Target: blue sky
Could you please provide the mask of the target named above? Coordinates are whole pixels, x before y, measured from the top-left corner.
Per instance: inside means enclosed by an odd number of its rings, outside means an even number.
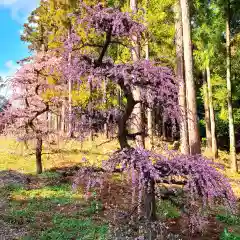
[[[20,41],[20,35],[22,28],[23,24],[26,20],[30,12],[38,6],[39,0],[0,0],[0,61],[0,75],[4,78],[12,75],[16,71],[17,67],[16,61],[28,56],[29,52],[26,44]]]

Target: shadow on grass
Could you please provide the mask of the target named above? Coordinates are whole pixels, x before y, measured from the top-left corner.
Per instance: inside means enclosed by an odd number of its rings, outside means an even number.
[[[86,154],[96,155],[103,156],[107,156],[107,154],[104,154],[99,152],[95,152],[91,150],[87,150],[75,149],[54,149],[50,152],[52,153],[43,153],[46,154],[72,154],[70,155],[75,154],[84,154],[88,155]]]
[[[22,173],[15,170],[4,170],[0,171],[0,179],[1,183],[15,183],[13,182],[25,184],[26,183],[29,181],[28,176],[27,174]]]
[[[98,219],[98,213],[102,210],[101,203],[96,201],[87,202],[85,201],[81,192],[73,192],[70,184],[63,184],[48,186],[25,187],[21,185],[11,184],[0,188],[1,191],[8,196],[7,200],[8,200],[4,210],[0,215],[0,219],[9,224],[18,228],[23,228],[29,233],[22,239],[39,239],[43,240],[48,239],[56,240],[79,239],[105,239],[108,229],[108,224]],[[57,175],[50,175],[50,178],[55,177],[57,179]],[[49,178],[45,173],[42,177]],[[41,181],[40,175],[39,181]]]

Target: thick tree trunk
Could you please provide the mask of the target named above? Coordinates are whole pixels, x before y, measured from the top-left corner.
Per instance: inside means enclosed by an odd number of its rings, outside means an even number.
[[[133,111],[135,103],[131,90],[127,89],[124,83],[120,83],[120,86],[127,100],[126,107],[125,105],[125,110],[123,114],[118,120],[118,139],[120,146],[121,149],[128,148],[130,147],[127,140],[128,131],[127,128],[127,122],[129,119]]]
[[[217,142],[216,135],[216,134],[215,115],[213,105],[212,87],[211,80],[211,75],[209,66],[208,65],[206,70],[207,74],[207,80],[208,86],[209,102],[210,118],[211,126],[211,130],[212,148],[212,153],[215,160],[218,156]]]
[[[189,143],[188,129],[187,114],[186,91],[186,89],[184,75],[184,67],[183,46],[183,30],[182,23],[181,8],[179,2],[177,2],[175,6],[175,28],[176,50],[176,74],[177,78],[180,83],[179,90],[179,105],[181,110],[180,131],[181,153],[186,154],[190,154]]]
[[[229,0],[227,0],[226,20],[226,49],[227,57],[226,55],[227,65],[227,72],[226,76],[227,86],[228,95],[227,96],[228,108],[229,128],[230,151],[231,165],[231,170],[235,172],[239,171],[238,170],[236,155],[235,137],[234,122],[233,112],[232,101],[231,79],[231,61],[230,42],[230,4]]]
[[[39,135],[36,139],[36,172],[37,174],[41,174],[43,170],[42,163],[42,139]]]
[[[208,87],[206,79],[206,73],[204,69],[203,74],[203,90],[204,100],[205,118],[206,136],[206,149],[212,151],[212,141],[211,128],[210,117],[209,104],[209,100]]]
[[[132,91],[133,91],[134,100],[138,102],[135,106],[133,112],[133,128],[135,132],[142,133],[142,134],[136,136],[136,145],[139,147],[145,147],[144,127],[143,114],[142,115],[143,109],[143,107],[141,101],[141,91],[139,87],[134,87]],[[140,46],[138,43],[138,41],[137,36],[132,36],[135,45],[132,53],[132,57],[133,61],[138,61],[140,58]],[[137,0],[130,0],[130,7],[133,13],[137,13]]]
[[[197,111],[196,96],[195,85],[193,75],[193,61],[192,52],[191,29],[190,22],[189,5],[188,0],[180,0],[181,4],[183,30],[184,55],[185,69],[186,90],[187,94],[187,112],[188,120],[189,138],[190,154],[192,155],[201,153],[201,148],[199,132],[198,123]]]

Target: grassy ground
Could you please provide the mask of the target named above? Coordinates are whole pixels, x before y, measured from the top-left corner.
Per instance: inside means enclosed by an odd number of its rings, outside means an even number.
[[[108,230],[108,224],[104,220],[99,218],[96,214],[101,210],[100,205],[97,201],[85,202],[81,193],[73,193],[69,184],[48,185],[47,184],[37,188],[27,189],[17,186],[13,186],[1,189],[1,195],[7,195],[8,200],[5,206],[5,210],[1,213],[1,220],[6,223],[22,237],[21,239],[28,240],[33,239],[31,240],[39,239],[43,240],[78,239],[86,240],[95,239],[106,239],[106,235]],[[5,236],[0,237],[0,239],[15,239],[5,233]]]
[[[118,148],[118,143],[114,140],[109,142],[105,139],[99,138],[93,143],[87,141],[82,144],[78,142],[72,141],[58,142],[50,147],[44,147],[43,154],[43,166],[45,170],[53,168],[58,167],[72,166],[80,163],[83,157],[87,157],[90,163],[97,165],[101,164],[102,160],[107,159],[110,153]],[[25,173],[35,173],[35,163],[34,146],[29,142],[29,149],[25,149],[24,144],[14,141],[14,139],[0,136],[0,171],[8,169],[15,170]]]
[[[83,197],[83,192],[73,193],[70,181],[64,184],[61,183],[61,177],[58,173],[46,172],[37,177],[35,175],[35,162],[34,149],[30,142],[29,149],[25,149],[23,144],[15,142],[12,138],[0,137],[0,171],[9,170],[14,170],[26,174],[30,174],[31,181],[30,185],[24,186],[12,186],[0,188],[0,195],[5,197],[5,204],[2,204],[0,223],[3,229],[5,225],[5,232],[12,232],[8,238],[8,233],[2,233],[6,236],[3,238],[0,231],[0,239],[12,239],[15,233],[18,236],[27,236],[22,239],[76,239],[100,239],[104,239],[108,228],[104,220],[98,220],[96,214],[99,210],[97,202],[86,202]],[[110,150],[116,149],[116,142],[113,141],[101,147],[86,142],[82,145],[75,142],[63,142],[44,149],[43,160],[44,171],[54,168],[62,168],[79,164],[82,158],[87,156],[90,162],[95,165],[99,165],[103,159],[106,159]],[[103,139],[98,141],[98,145],[106,141]]]
[[[115,140],[104,144],[105,139],[98,139],[92,144],[86,141],[81,147],[80,143],[73,142],[58,143],[50,148],[44,148],[44,153],[51,153],[43,155],[43,163],[45,172],[37,177],[35,174],[35,161],[34,150],[30,145],[28,150],[24,150],[24,146],[9,138],[1,138],[0,139],[0,172],[6,170],[14,170],[26,174],[30,180],[27,184],[21,185],[13,184],[0,188],[0,195],[3,196],[0,202],[0,240],[21,239],[62,240],[75,239],[82,240],[107,239],[111,237],[108,234],[112,226],[108,223],[112,223],[116,217],[112,210],[117,208],[123,212],[128,211],[131,204],[131,189],[127,182],[123,182],[119,176],[111,177],[103,192],[97,192],[86,202],[83,189],[79,188],[77,192],[73,192],[71,184],[72,179],[61,171],[48,171],[54,168],[67,169],[80,164],[82,158],[86,157],[92,165],[101,165],[101,161],[108,158],[108,154],[117,149],[118,145]],[[193,239],[209,239],[240,240],[240,217],[231,215],[222,211],[217,211],[212,217],[206,235],[196,235]],[[180,210],[168,201],[162,201],[157,204],[158,217],[169,225],[169,230],[177,236],[182,230],[185,226],[186,219],[182,216]],[[235,192],[240,198],[240,174],[232,174],[228,169],[225,173],[231,180]],[[178,239],[190,239],[186,236]],[[108,192],[111,187],[111,198]],[[120,222],[115,224],[120,228]],[[125,227],[121,219],[121,226]]]

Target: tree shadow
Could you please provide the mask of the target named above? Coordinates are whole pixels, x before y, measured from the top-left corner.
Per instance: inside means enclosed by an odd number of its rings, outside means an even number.
[[[30,181],[31,175],[22,173],[15,170],[3,170],[1,171],[0,172],[0,188],[12,185],[23,185],[28,184],[31,180]]]
[[[104,239],[108,229],[107,224],[102,221],[93,219],[96,214],[96,217],[102,209],[99,208],[100,204],[91,202],[87,202],[84,200],[82,192],[74,192],[70,184],[55,183],[55,185],[34,186],[28,187],[30,186],[16,186],[13,188],[7,188],[6,186],[5,192],[8,196],[7,203],[1,213],[1,220],[10,225],[14,229],[26,229],[27,231],[24,239],[74,239],[78,238],[81,239],[86,236],[90,239]],[[8,239],[16,239],[13,235]],[[42,181],[40,177],[38,181]]]
[[[91,150],[87,150],[73,149],[53,149],[51,152],[47,153],[42,153],[43,155],[45,154],[49,155],[50,154],[64,154],[68,155],[66,154],[73,155],[84,154],[88,155],[86,154],[96,155],[103,156],[107,156],[107,154],[104,154],[99,152],[95,152]]]

